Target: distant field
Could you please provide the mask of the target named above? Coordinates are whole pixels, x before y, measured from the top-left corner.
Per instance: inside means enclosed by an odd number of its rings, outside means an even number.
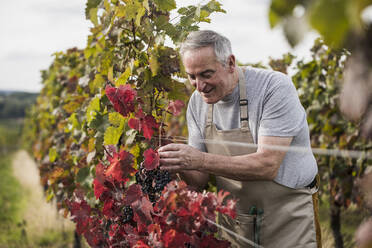
[[[22,118],[24,117],[27,110],[30,106],[36,102],[36,97],[37,99],[38,94],[34,93],[20,92],[16,92],[0,91],[0,119],[18,118]]]

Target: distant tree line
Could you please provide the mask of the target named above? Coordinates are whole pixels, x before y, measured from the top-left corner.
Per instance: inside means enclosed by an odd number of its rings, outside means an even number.
[[[38,93],[16,92],[10,92],[0,91],[0,119],[17,118],[21,118],[25,117],[26,109],[34,104],[38,95]]]

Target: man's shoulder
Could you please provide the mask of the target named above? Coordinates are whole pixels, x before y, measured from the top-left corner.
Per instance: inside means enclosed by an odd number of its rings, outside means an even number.
[[[245,68],[245,73],[246,77],[254,77],[263,78],[273,82],[278,81],[286,82],[291,81],[288,75],[285,74],[281,72],[272,70],[273,69],[260,68],[248,66],[246,67]]]
[[[273,91],[280,89],[278,88],[286,89],[290,89],[294,88],[293,82],[289,76],[281,72],[268,69],[249,67],[247,67],[246,72],[247,85],[250,87],[250,90],[257,91],[262,91],[267,93]]]

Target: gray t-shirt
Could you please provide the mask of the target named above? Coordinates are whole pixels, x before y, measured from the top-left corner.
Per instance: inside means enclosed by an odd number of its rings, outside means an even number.
[[[306,147],[310,148],[310,142],[309,131],[305,111],[299,100],[297,92],[290,78],[282,73],[273,71],[247,67],[245,71],[248,106],[249,126],[251,130],[254,141],[257,145],[258,136],[268,136],[293,137],[291,144],[292,147]],[[317,165],[314,157],[310,150],[306,152],[288,151],[280,167],[277,175],[274,181],[291,188],[301,188],[311,183],[317,173]],[[187,112],[187,120],[189,135],[189,145],[206,152],[206,147],[201,140],[204,139],[204,131],[206,123],[208,106],[202,99],[198,91],[194,91],[189,102]],[[213,122],[219,130],[228,130],[240,127],[239,89],[238,84],[231,94],[218,102],[214,105]]]

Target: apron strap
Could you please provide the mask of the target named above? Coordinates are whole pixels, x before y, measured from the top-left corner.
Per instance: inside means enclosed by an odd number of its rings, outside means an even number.
[[[214,104],[208,104],[208,109],[207,120],[206,125],[209,126],[207,125],[212,125],[213,121],[213,110]]]
[[[245,70],[245,68],[242,68],[238,67],[239,77],[239,94],[240,98],[239,99],[240,111],[240,115],[241,129],[249,129],[249,125],[248,108],[248,103],[246,89]]]
[[[245,72],[245,68],[238,67],[239,79],[239,95],[240,115],[241,129],[245,130],[249,129],[248,104],[248,102],[246,94],[246,84],[244,72]],[[208,109],[207,120],[206,125],[211,125],[213,122],[213,110],[214,104],[208,104]]]

